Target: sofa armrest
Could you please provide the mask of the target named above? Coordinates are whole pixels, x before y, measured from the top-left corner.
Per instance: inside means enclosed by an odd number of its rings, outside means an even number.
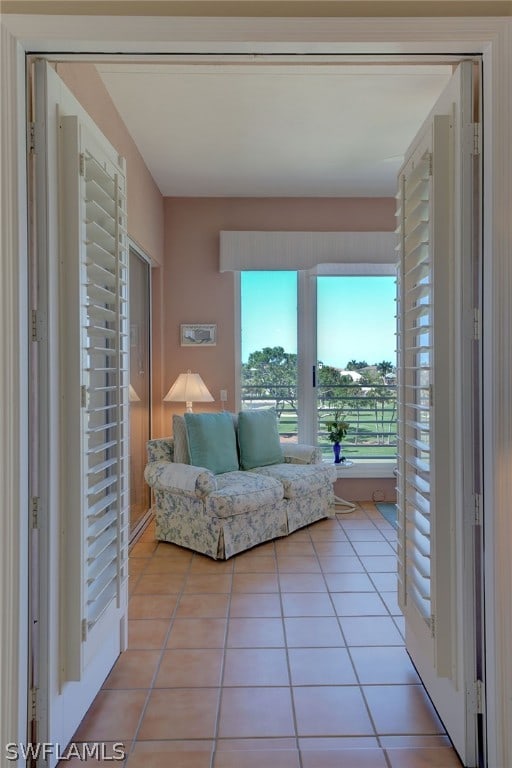
[[[148,462],[152,462],[165,461],[169,462],[173,461],[174,455],[174,440],[171,436],[164,438],[152,439],[147,442],[146,446]]]
[[[316,464],[322,462],[322,453],[320,447],[297,443],[291,443],[282,441],[281,446],[283,453],[284,463],[305,464]]]
[[[145,469],[144,475],[147,483],[155,490],[174,492],[181,494],[202,497],[206,496],[217,489],[217,484],[215,476],[211,471],[205,468],[165,461],[155,461],[148,464]]]

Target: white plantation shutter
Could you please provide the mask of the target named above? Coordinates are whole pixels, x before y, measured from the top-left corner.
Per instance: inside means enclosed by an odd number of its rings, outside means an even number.
[[[128,386],[129,381],[128,270],[128,250],[126,224],[126,186],[123,162],[109,145],[100,145],[73,116],[61,119],[62,130],[63,182],[62,219],[70,247],[64,250],[62,265],[66,298],[65,304],[67,341],[63,370],[67,383],[67,417],[64,421],[65,444],[73,460],[68,459],[70,472],[65,474],[69,518],[65,524],[69,581],[67,634],[69,638],[66,670],[68,679],[79,679],[101,635],[102,620],[111,612],[120,609],[127,576],[129,485]],[[78,244],[78,252],[73,252],[72,243]]]
[[[398,489],[399,527],[399,601],[403,610],[413,611],[427,624],[434,641],[437,674],[449,674],[451,667],[451,581],[445,557],[450,540],[450,520],[454,478],[450,470],[454,415],[451,409],[453,356],[452,277],[453,265],[449,227],[451,217],[449,196],[451,166],[450,143],[450,119],[445,116],[436,116],[425,138],[412,155],[403,170],[397,211],[400,259],[398,279],[399,392],[399,470]],[[437,632],[436,625],[441,622],[443,632]]]

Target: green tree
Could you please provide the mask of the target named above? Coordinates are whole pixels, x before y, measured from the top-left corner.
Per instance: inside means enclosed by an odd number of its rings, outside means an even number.
[[[376,368],[383,378],[384,380],[388,374],[393,372],[394,368],[393,364],[389,361],[383,361],[377,364],[376,363]]]
[[[285,352],[284,347],[279,346],[275,347],[266,347],[250,354],[247,363],[242,365],[242,383],[246,391],[246,396],[255,399],[265,399],[274,400],[276,404],[276,411],[279,417],[288,403],[296,411],[297,385],[297,355]]]
[[[348,362],[346,366],[346,370],[349,370],[358,371],[364,368],[368,367],[368,363],[365,361],[357,361],[354,359]]]

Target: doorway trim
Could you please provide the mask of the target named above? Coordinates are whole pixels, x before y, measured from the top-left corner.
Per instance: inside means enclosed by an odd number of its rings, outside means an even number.
[[[3,622],[0,639],[2,667],[8,674],[1,687],[2,744],[26,738],[27,703],[25,699],[28,620],[26,616],[29,500],[28,489],[28,354],[29,350],[27,289],[27,216],[25,170],[25,78],[24,57],[27,52],[181,53],[306,53],[349,53],[359,60],[366,54],[449,54],[482,53],[484,63],[484,224],[483,237],[485,277],[482,327],[485,377],[483,398],[484,436],[484,534],[486,543],[485,578],[488,765],[492,768],[512,763],[512,735],[507,727],[512,719],[512,661],[507,646],[512,636],[512,605],[510,601],[512,522],[507,510],[512,493],[510,458],[512,442],[512,413],[510,387],[512,379],[512,350],[508,341],[512,322],[509,304],[512,291],[512,265],[509,254],[512,247],[512,87],[512,19],[487,17],[423,19],[385,18],[350,19],[151,17],[103,17],[99,26],[97,17],[2,15],[2,157],[2,246],[4,273],[1,290],[3,327],[10,330],[1,338],[4,373],[0,379],[0,399],[9,405],[9,422],[0,435],[3,459],[2,474],[6,519],[0,549],[3,582],[9,589],[0,594]]]

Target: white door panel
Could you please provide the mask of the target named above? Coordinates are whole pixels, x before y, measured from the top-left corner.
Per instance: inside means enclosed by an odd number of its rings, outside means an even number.
[[[129,506],[128,407],[128,273],[124,163],[46,61],[35,64],[35,186],[36,254],[33,285],[39,339],[35,364],[39,380],[36,459],[40,493],[39,530],[40,548],[36,578],[41,606],[39,628],[33,644],[34,663],[40,674],[37,681],[38,741],[66,746],[124,646],[126,635],[128,513]],[[56,763],[57,748],[48,756],[50,767]]]
[[[398,221],[400,238],[399,295],[399,466],[398,491],[399,523],[399,599],[405,618],[407,648],[455,746],[466,766],[477,765],[475,692],[476,686],[474,594],[474,505],[475,469],[473,441],[475,392],[472,373],[474,351],[473,233],[473,62],[461,64],[407,152],[399,178]]]

